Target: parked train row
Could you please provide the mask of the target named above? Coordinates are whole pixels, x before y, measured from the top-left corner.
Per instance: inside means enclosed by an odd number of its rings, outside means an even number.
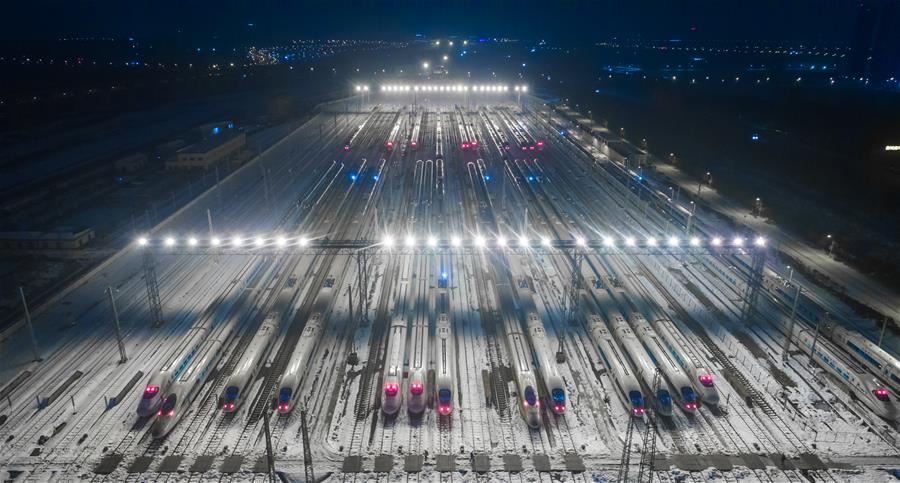
[[[586,321],[588,333],[622,400],[633,416],[642,417],[651,401],[658,415],[672,416],[676,405],[684,412],[690,414],[697,410],[701,402],[708,405],[718,405],[719,396],[711,373],[696,362],[682,348],[684,343],[679,329],[665,316],[656,316],[652,325],[639,311],[632,312],[627,321],[615,306],[608,294],[601,294],[601,304],[607,320],[598,314],[589,314]]]
[[[800,348],[824,369],[836,375],[859,400],[880,417],[893,421],[900,418],[898,399],[900,395],[900,361],[861,334],[840,325],[812,299],[802,292],[796,302],[796,314],[801,322],[795,325],[792,338]],[[797,291],[780,277],[763,274],[763,286],[785,313],[794,308]],[[730,261],[734,262],[733,268],[745,277],[750,268],[745,255],[730,255]],[[815,342],[814,326],[818,327],[824,339]]]
[[[429,344],[427,319],[421,319],[413,324],[411,345],[418,350],[411,350],[407,382],[404,390],[404,374],[406,343],[408,328],[406,319],[398,317],[393,320],[390,327],[382,377],[382,387],[381,408],[384,413],[391,416],[396,415],[406,402],[407,410],[412,414],[420,414],[426,409],[428,397],[427,389],[429,353],[433,362],[434,377],[433,402],[440,416],[450,415],[454,406],[454,387],[453,364],[455,360],[453,338],[449,315],[441,312],[436,318],[434,343]]]

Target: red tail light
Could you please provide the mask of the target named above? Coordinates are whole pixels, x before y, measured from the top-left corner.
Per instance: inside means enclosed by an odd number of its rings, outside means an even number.
[[[166,415],[170,417],[174,415],[174,410],[170,410]]]
[[[410,386],[410,392],[415,395],[419,395],[422,394],[424,389],[423,384],[419,383],[412,383]]]
[[[162,416],[162,410],[158,410],[157,412],[157,416]]]
[[[345,145],[344,148],[345,151],[349,151],[350,150],[350,146],[349,145]]]
[[[384,391],[387,396],[393,396],[397,395],[398,391],[398,385],[393,383],[386,383],[384,387]]]
[[[444,415],[449,414],[450,410],[450,407],[448,406],[442,406],[444,405],[438,407],[438,409],[439,413]]]
[[[643,407],[636,407],[632,409],[633,414],[636,415],[640,415],[644,414],[645,410]]]
[[[149,386],[146,386],[144,394],[148,396],[150,396],[154,395],[159,392],[159,387],[157,386],[147,385]]]
[[[558,413],[564,412],[565,410],[565,406],[563,405],[555,405],[554,407],[554,411]]]
[[[883,401],[889,401],[889,394],[887,390],[883,388],[878,388],[874,390],[873,389],[873,393],[878,400]]]
[[[713,376],[709,374],[703,374],[698,377],[698,378],[701,384],[706,387],[713,387],[714,385],[713,380]]]
[[[684,407],[687,411],[688,410],[692,411],[697,409],[697,404],[695,403],[685,403]]]
[[[541,140],[537,141],[537,147],[542,147],[544,144],[545,143]]]
[[[278,410],[282,412],[284,412],[288,411],[289,407],[288,403],[280,403],[278,406]]]

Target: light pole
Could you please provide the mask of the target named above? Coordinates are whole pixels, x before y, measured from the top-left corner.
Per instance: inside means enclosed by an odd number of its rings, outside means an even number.
[[[789,269],[789,276],[787,284],[788,282],[789,286],[792,282],[792,281],[794,270],[790,265],[787,265],[786,268]]]

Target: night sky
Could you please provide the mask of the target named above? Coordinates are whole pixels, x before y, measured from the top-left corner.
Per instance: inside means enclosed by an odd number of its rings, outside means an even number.
[[[279,0],[240,1],[56,1],[35,0],[7,4],[2,15],[0,36],[6,44],[70,36],[114,36],[157,40],[181,34],[187,40],[200,40],[218,36],[226,42],[245,43],[300,38],[408,39],[417,33],[433,36],[456,34],[496,36],[569,42],[602,40],[615,36],[655,39],[739,40],[744,39],[823,41],[847,42],[854,23],[857,2],[830,0],[649,1],[557,2],[460,1],[456,0],[412,2],[390,1],[323,1],[307,2]]]

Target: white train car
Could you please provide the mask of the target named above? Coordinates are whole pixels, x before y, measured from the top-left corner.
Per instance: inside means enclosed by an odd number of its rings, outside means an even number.
[[[606,324],[599,315],[589,314],[587,320],[588,332],[604,364],[610,372],[614,383],[624,403],[634,417],[642,417],[645,412],[645,399],[640,385],[631,368],[622,353],[617,343],[608,329]]]
[[[900,362],[879,346],[860,334],[830,322],[821,330],[837,345],[843,348],[857,361],[867,367],[884,381],[895,393],[900,394]]]
[[[409,146],[411,150],[416,150],[418,147],[418,143],[422,121],[424,114],[416,114],[416,120],[413,128],[411,134],[409,142]]]
[[[452,367],[455,360],[454,349],[454,343],[449,315],[441,312],[437,318],[435,328],[435,346],[434,350],[435,360],[435,381],[436,405],[439,415],[446,416],[452,412],[454,405],[454,380]]]
[[[279,381],[276,398],[276,409],[279,414],[289,414],[295,406],[294,402],[299,398],[300,385],[309,371],[309,362],[324,326],[326,313],[333,299],[335,281],[334,277],[327,277],[317,295],[298,341],[294,348],[285,370]]]
[[[714,381],[713,373],[699,362],[699,358],[690,355],[687,343],[681,331],[666,316],[655,316],[652,325],[669,353],[682,367],[691,380],[695,390],[703,404],[712,405],[717,405],[720,399],[718,391]]]
[[[233,333],[236,317],[232,317],[230,321],[212,336],[204,340],[196,355],[183,373],[171,386],[157,412],[157,416],[151,428],[151,434],[154,439],[160,439],[168,435],[188,411],[190,406],[202,388],[206,384],[222,357],[226,343]]]
[[[385,356],[384,370],[382,379],[383,383],[383,394],[381,407],[384,414],[395,415],[400,410],[403,400],[403,396],[400,388],[402,383],[407,326],[407,321],[405,317],[395,317],[389,329],[388,344]]]
[[[236,411],[238,407],[246,398],[252,382],[256,379],[274,340],[277,331],[280,314],[276,312],[269,312],[245,350],[240,362],[225,383],[221,397],[222,410],[227,413]]]
[[[403,118],[403,115],[398,115],[397,120],[389,134],[384,146],[387,151],[392,151],[397,144],[399,139],[400,134],[400,130]]]
[[[823,368],[843,381],[856,396],[858,400],[880,417],[891,422],[897,421],[900,417],[900,408],[897,404],[897,393],[893,393],[877,378],[845,356],[839,351],[833,349],[827,341],[820,338],[816,341],[814,332],[797,324],[794,328],[793,339],[801,349],[809,355]]]
[[[507,333],[507,340],[513,365],[513,372],[518,388],[518,398],[521,402],[520,406],[523,418],[528,426],[532,428],[540,428],[540,404],[536,378],[530,359],[530,355],[524,335],[517,327]]]
[[[309,361],[322,330],[323,322],[323,313],[315,312],[307,319],[302,333],[291,355],[287,368],[280,378],[278,387],[276,409],[279,414],[288,414],[295,406],[294,401],[298,396],[301,382],[308,373]]]
[[[643,343],[645,347],[661,371],[664,378],[673,390],[674,399],[685,412],[692,413],[696,411],[698,406],[696,394],[689,378],[675,359],[670,354],[658,336],[642,314],[635,312],[629,318],[634,332]]]
[[[567,399],[563,380],[555,366],[554,362],[547,351],[548,343],[542,321],[536,312],[530,311],[526,314],[526,325],[544,380],[545,386],[550,393],[551,410],[555,413],[560,415],[565,413],[567,405]]]
[[[425,410],[427,399],[425,390],[427,383],[428,339],[428,318],[427,310],[421,309],[412,324],[411,337],[411,355],[409,363],[408,397],[407,410],[413,414],[420,414]]]
[[[179,379],[184,371],[189,366],[200,349],[210,330],[213,317],[202,317],[181,339],[178,346],[165,361],[160,369],[152,375],[145,387],[137,409],[137,414],[142,417],[149,417],[157,413],[165,395],[173,383]]]
[[[623,353],[636,369],[638,376],[645,386],[648,392],[652,392],[654,388],[654,376],[657,368],[622,315],[617,310],[610,310],[608,314],[611,322],[610,326],[614,335],[623,349]],[[654,396],[655,408],[658,414],[665,416],[671,416],[673,412],[673,399],[665,384],[661,383]]]

